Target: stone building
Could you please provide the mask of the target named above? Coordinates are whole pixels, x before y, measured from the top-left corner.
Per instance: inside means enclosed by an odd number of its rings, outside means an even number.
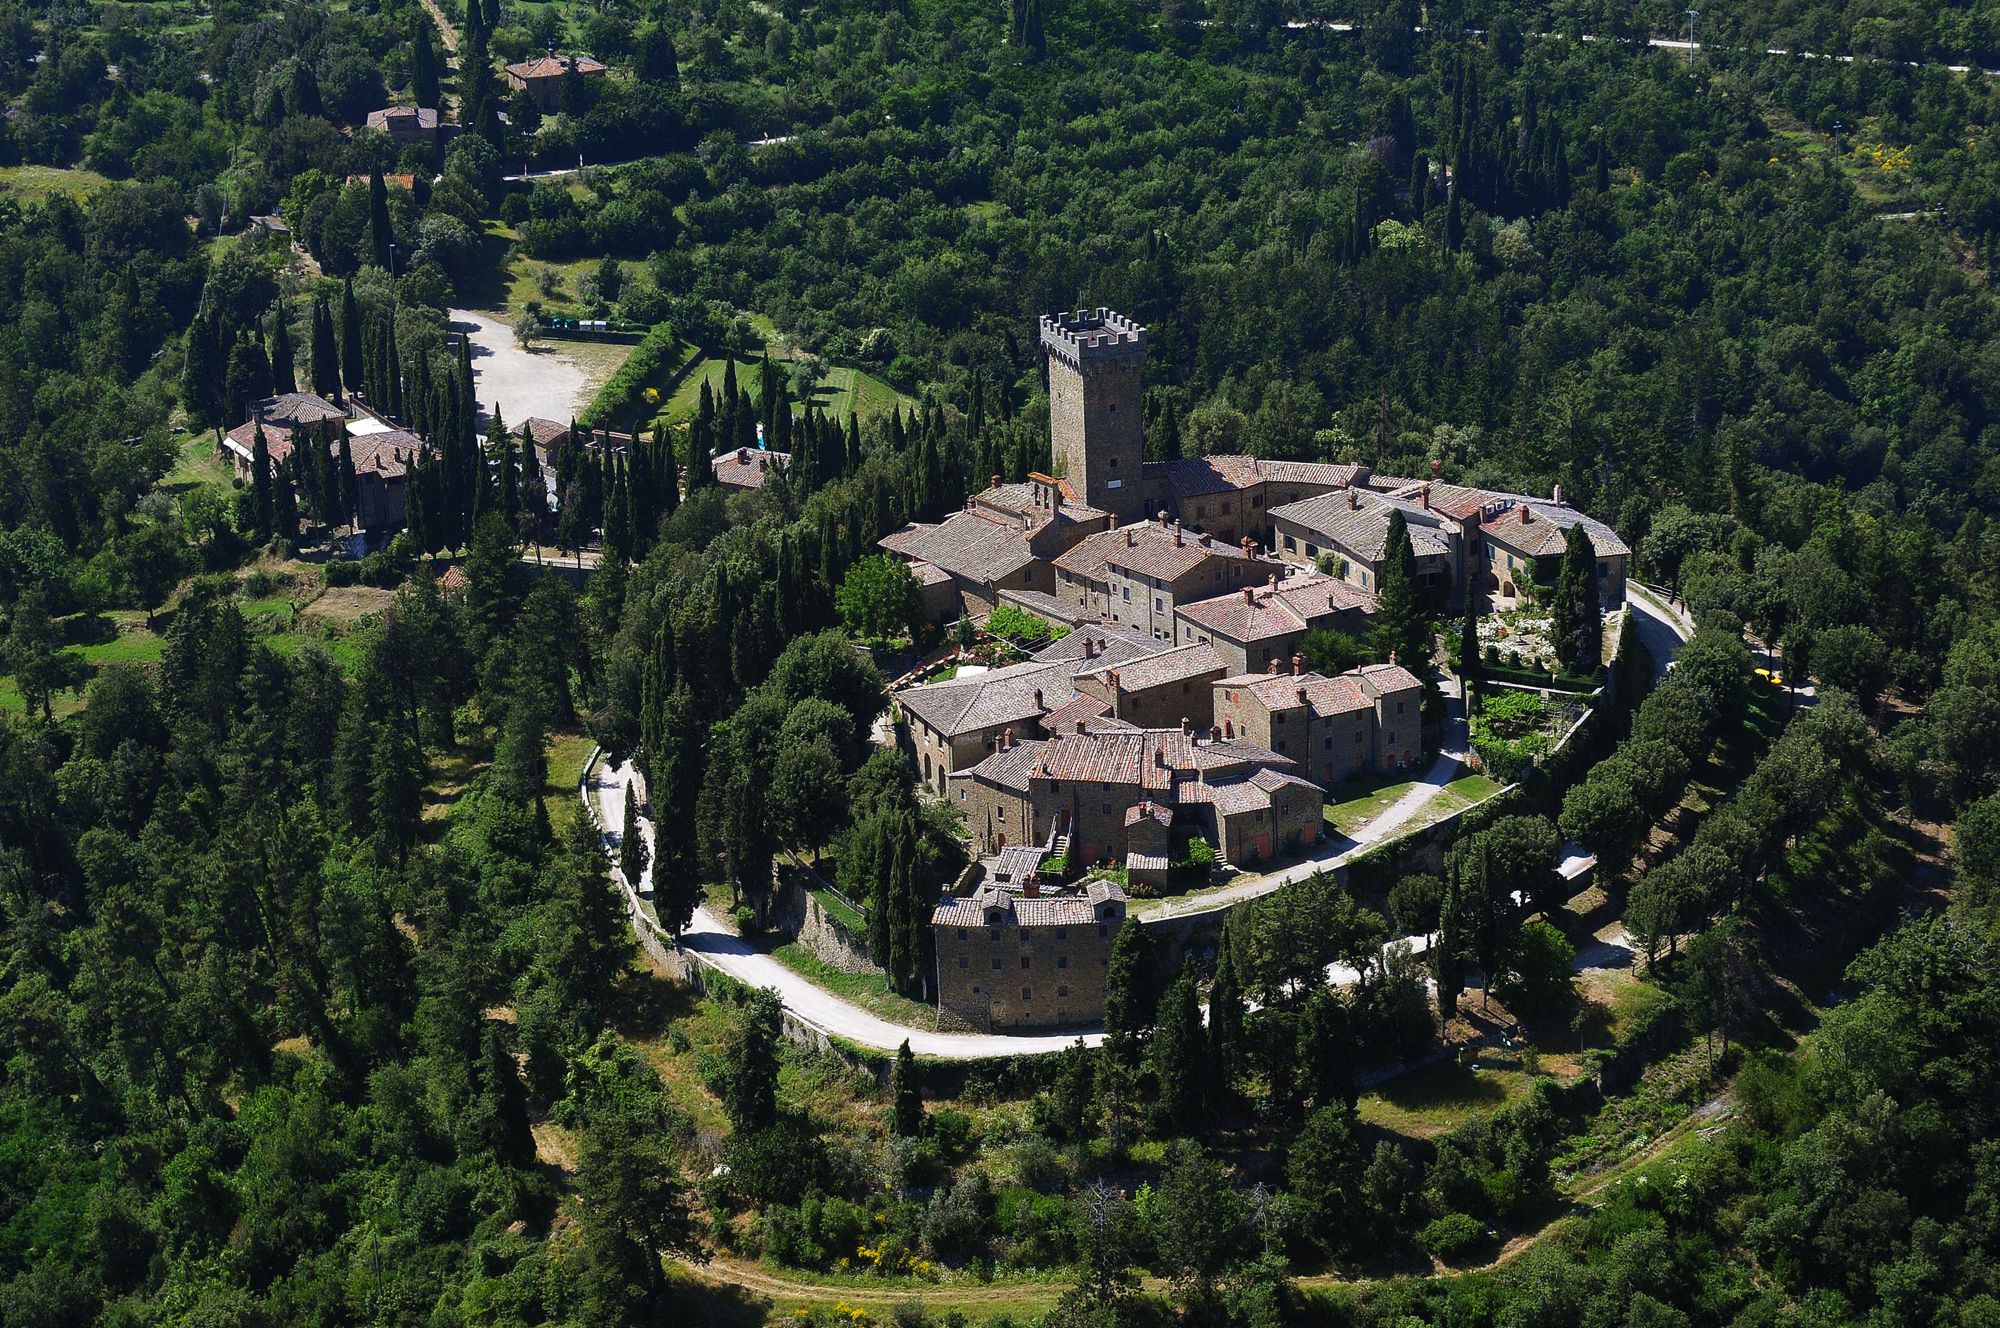
[[[1055,587],[1053,561],[1083,539],[1108,527],[1111,515],[1071,500],[1064,484],[1039,474],[1026,485],[996,485],[968,499],[966,508],[939,523],[912,522],[878,541],[879,547],[911,563],[928,563],[951,577],[966,615],[981,616],[992,611],[1005,591],[1052,592]]]
[[[1265,748],[1293,762],[1322,788],[1360,776],[1416,769],[1422,758],[1421,683],[1410,671],[1394,664],[1365,666],[1331,678],[1304,671],[1302,661],[1294,657],[1290,671],[1230,677],[1215,684],[1215,718],[1223,734]]]
[[[1390,520],[1398,510],[1404,514],[1416,567],[1418,585],[1443,600],[1451,595],[1459,581],[1458,532],[1444,529],[1447,520],[1423,507],[1352,487],[1285,504],[1270,513],[1276,538],[1275,553],[1285,561],[1310,568],[1319,567],[1323,558],[1330,560],[1333,575],[1370,594],[1379,591]]]
[[[1231,675],[1264,671],[1275,661],[1283,663],[1299,652],[1308,633],[1325,628],[1358,636],[1365,633],[1376,606],[1373,596],[1341,580],[1313,572],[1298,571],[1281,579],[1274,577],[1261,586],[1247,586],[1235,593],[1183,606],[1177,610],[1177,639],[1181,645],[1200,643],[1212,646]]]
[[[425,146],[435,146],[439,140],[441,121],[438,109],[412,106],[394,106],[371,111],[366,118],[366,127],[383,133],[398,146],[414,144]]]
[[[1186,722],[1205,731],[1213,719],[1212,684],[1227,673],[1223,660],[1211,646],[1195,643],[1077,674],[1073,682],[1080,699],[1095,703],[1095,715],[1143,728],[1171,728]]]
[[[1070,730],[1047,739],[1006,740],[986,759],[949,777],[948,801],[962,812],[976,851],[989,854],[1011,844],[1036,844],[1065,857],[1070,865],[1128,862],[1133,828],[1141,829],[1141,853],[1154,856],[1160,851],[1152,830],[1130,816],[1132,808],[1145,804],[1161,808],[1180,833],[1208,838],[1223,859],[1245,866],[1315,841],[1320,833],[1323,801],[1319,788],[1296,775],[1300,763],[1246,741],[1186,729],[1140,729],[1082,719]]]
[[[715,483],[723,489],[734,492],[753,492],[761,489],[774,470],[781,472],[791,459],[791,454],[763,449],[737,448],[714,458],[711,464]]]
[[[1020,893],[989,884],[967,896],[946,899],[935,910],[932,921],[937,970],[940,1028],[984,1032],[1084,1026],[1102,1022],[1110,954],[1120,928],[1126,924],[1126,894],[1113,882],[1093,881],[1064,894]]]
[[[593,79],[604,77],[607,66],[588,55],[578,54],[559,56],[552,51],[545,55],[506,66],[506,80],[510,88],[524,90],[544,114],[561,110],[563,82],[572,65],[580,78]]]
[[[1082,502],[1128,521],[1146,514],[1140,495],[1144,450],[1142,381],[1145,329],[1123,315],[1103,308],[1041,317],[1040,343],[1047,355],[1052,454],[1057,473],[1078,487]]]

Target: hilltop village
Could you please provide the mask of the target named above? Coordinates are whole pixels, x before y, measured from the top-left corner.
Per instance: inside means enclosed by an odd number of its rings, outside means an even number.
[[[1437,744],[1437,724],[1425,725],[1424,691],[1432,660],[1390,658],[1326,676],[1304,667],[1306,636],[1327,629],[1361,640],[1370,633],[1394,524],[1406,533],[1420,589],[1440,609],[1516,606],[1555,581],[1574,526],[1588,536],[1600,608],[1623,603],[1630,551],[1613,530],[1560,500],[1375,474],[1368,466],[1224,456],[1145,462],[1142,414],[1146,329],[1113,310],[1101,308],[1043,317],[1038,331],[1049,378],[1051,465],[1017,484],[994,481],[943,522],[907,524],[879,542],[913,570],[932,621],[978,620],[1006,607],[1046,622],[1053,638],[1024,661],[999,667],[959,666],[947,677],[893,690],[894,739],[910,754],[922,784],[960,815],[978,866],[969,896],[949,898],[933,914],[941,1018],[978,1029],[1082,1025],[1102,1017],[1104,967],[1131,889],[1159,890],[1177,870],[1251,871],[1310,849],[1325,833],[1325,794],[1355,779],[1415,770]]]

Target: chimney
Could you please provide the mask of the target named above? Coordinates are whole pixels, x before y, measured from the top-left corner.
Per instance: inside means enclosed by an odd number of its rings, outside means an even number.
[[[1350,510],[1358,510],[1358,496],[1351,488],[1347,493],[1347,500]]]
[[[1431,487],[1429,483],[1425,483],[1422,487],[1421,492],[1422,506],[1427,512],[1431,507]]]
[[[1389,655],[1388,662],[1391,667],[1397,666],[1398,661],[1398,651],[1392,650]]]
[[[1302,655],[1294,653],[1291,659],[1292,672],[1295,677],[1301,675],[1304,670],[1304,659]]]
[[[1191,720],[1187,717],[1183,716],[1180,721],[1180,727],[1181,731],[1184,736],[1191,736]]]
[[[1255,601],[1254,590],[1254,586],[1245,586],[1242,591],[1245,603],[1254,605]]]
[[[1002,479],[1002,475],[995,473],[990,476],[990,487],[995,488],[1001,487]]]
[[[749,457],[748,449],[740,448],[737,451],[737,460],[738,464],[747,464]]]
[[[1039,883],[1037,878],[1031,874],[1025,878],[1022,884],[1022,898],[1033,899],[1039,898]]]
[[[1165,755],[1163,747],[1156,747],[1154,755],[1156,767],[1164,768],[1168,765]]]
[[[1136,543],[1136,534],[1134,529],[1128,527],[1125,531],[1127,548],[1134,547]]]
[[[1520,520],[1520,524],[1524,526],[1531,524],[1531,516],[1530,509],[1524,504],[1518,508]]]
[[[1297,703],[1302,706],[1307,705],[1307,693],[1305,688],[1298,688],[1296,691]]]
[[[1182,530],[1178,521],[1176,521],[1174,527],[1174,538],[1176,547],[1182,547],[1184,542]]]
[[[1042,689],[1037,688],[1034,692],[1034,700],[1035,706],[1038,712],[1045,710],[1044,695]]]
[[[1268,674],[1275,676],[1279,674],[1281,666],[1280,661],[1277,657],[1273,656],[1269,662],[1267,669]]]
[[[1561,485],[1559,483],[1553,486],[1552,495],[1552,502],[1556,505],[1560,506],[1563,502]]]
[[[1096,653],[1096,642],[1091,638],[1085,635],[1083,642],[1086,658],[1094,658]]]
[[[1163,530],[1167,527],[1169,519],[1169,514],[1166,509],[1161,509],[1158,514],[1158,523]]]
[[[1075,733],[1080,735],[1086,733],[1086,723],[1084,719],[1080,718],[1075,721]]]
[[[1208,533],[1203,532],[1200,537],[1201,546],[1205,549],[1210,547],[1212,543],[1211,537]]]
[[[1004,751],[1011,750],[1013,743],[1013,730],[1011,726],[1004,729],[1001,739],[1000,750]],[[1037,698],[1039,703],[1039,692]]]

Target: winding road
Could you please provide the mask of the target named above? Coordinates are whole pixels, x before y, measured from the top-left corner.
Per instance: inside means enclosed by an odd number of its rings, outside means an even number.
[[[678,941],[678,947],[742,983],[775,991],[788,1011],[820,1032],[878,1050],[895,1051],[906,1039],[918,1055],[953,1060],[1053,1053],[1075,1044],[1079,1034],[993,1034],[941,1032],[895,1023],[834,994],[744,941],[704,906]],[[1443,749],[1418,784],[1353,836],[1324,840],[1315,855],[1277,872],[1189,903],[1171,916],[1207,911],[1254,898],[1337,865],[1389,837],[1421,812],[1461,770],[1466,737],[1462,705],[1454,679],[1444,679],[1448,711]],[[640,899],[652,890],[650,867],[633,883],[616,866],[620,832],[606,827],[622,826],[626,785],[638,778],[629,761],[613,764],[598,756],[589,763],[579,792],[596,820],[636,931],[647,948],[663,950],[676,944],[646,913]],[[1653,656],[1656,674],[1664,672],[1688,631],[1664,602],[1637,588],[1628,594],[1642,639]],[[651,857],[655,831],[649,814],[638,820]],[[1329,970],[1332,980],[1354,982],[1359,977],[1337,965]],[[1389,942],[1422,950],[1425,938],[1407,937]],[[1086,1045],[1100,1045],[1103,1032],[1081,1034]]]

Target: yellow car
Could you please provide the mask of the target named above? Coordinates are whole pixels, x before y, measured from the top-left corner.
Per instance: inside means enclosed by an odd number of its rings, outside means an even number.
[[[1755,676],[1774,687],[1782,687],[1786,684],[1782,673],[1761,667],[1753,669]]]

